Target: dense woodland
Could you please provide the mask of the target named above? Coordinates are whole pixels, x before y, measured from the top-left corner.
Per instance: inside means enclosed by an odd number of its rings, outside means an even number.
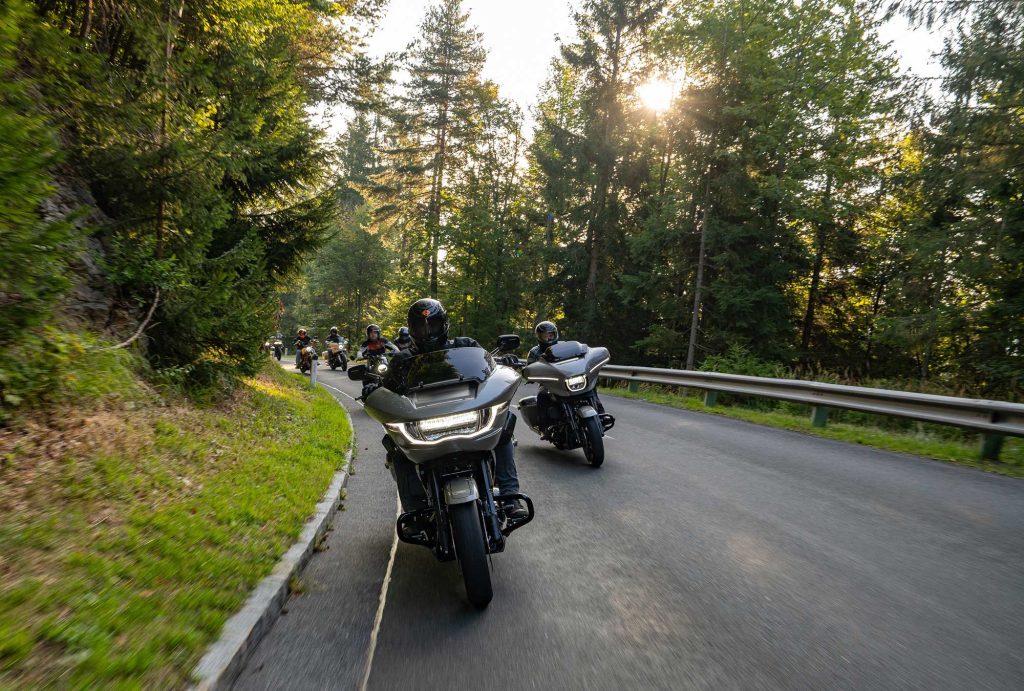
[[[371,319],[396,329],[411,298],[429,293],[453,310],[456,330],[484,339],[513,328],[527,335],[538,318],[554,318],[572,338],[609,345],[617,362],[786,374],[980,395],[1020,397],[1024,352],[1024,3],[1005,1],[882,4],[843,0],[682,0],[586,0],[577,5],[578,37],[565,38],[543,87],[532,131],[524,131],[524,116],[480,75],[485,53],[460,1],[443,0],[426,11],[417,40],[391,62],[386,102],[354,118],[340,143],[344,219],[290,296],[286,326],[338,324],[354,336]],[[951,35],[942,50],[942,84],[920,83],[900,73],[894,48],[879,41],[877,26],[895,13]],[[673,97],[665,110],[654,110],[640,95],[658,81],[672,81]]]
[[[1016,0],[677,0],[583,0],[576,5],[577,36],[565,36],[530,120],[481,75],[487,52],[459,0],[438,0],[425,8],[417,39],[403,52],[376,63],[364,55],[361,38],[384,9],[380,0],[0,0],[0,387],[7,407],[39,392],[51,365],[25,361],[25,344],[45,348],[73,338],[66,307],[85,254],[102,273],[112,305],[129,311],[145,335],[129,347],[143,349],[156,379],[202,386],[256,368],[264,336],[302,324],[319,333],[335,323],[353,339],[370,320],[396,331],[411,300],[433,294],[449,306],[454,330],[488,342],[499,332],[529,333],[538,318],[556,319],[566,336],[609,346],[617,362],[779,374],[1021,400],[1024,370],[1024,4]],[[876,29],[893,14],[950,36],[940,50],[944,75],[936,84],[908,78]],[[352,114],[343,136],[329,142],[315,113],[327,103]],[[641,97],[646,87],[670,82],[672,99],[659,109]],[[78,211],[54,214],[52,198],[78,189]]]

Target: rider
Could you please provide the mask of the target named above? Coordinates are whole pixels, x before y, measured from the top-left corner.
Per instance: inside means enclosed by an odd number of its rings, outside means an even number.
[[[404,326],[399,329],[398,335],[394,343],[401,350],[407,350],[412,346],[413,342],[408,326]]]
[[[388,352],[396,353],[400,351],[391,341],[381,336],[381,328],[375,324],[371,324],[366,328],[367,340],[362,343],[358,358],[363,359],[371,355],[375,355],[384,354]]]
[[[535,362],[552,346],[559,341],[559,333],[557,327],[553,322],[544,320],[538,323],[535,328],[535,335],[539,343],[530,350],[527,360],[528,364]],[[554,406],[554,402],[550,394],[542,384],[537,394],[537,404],[540,420],[546,423],[542,425],[542,429],[546,429],[547,425],[557,423],[557,411]],[[541,437],[545,438],[546,431]]]
[[[552,321],[540,321],[535,328],[535,335],[539,344],[530,350],[528,357],[528,363],[532,363],[538,360],[546,349],[558,342],[559,336],[557,327]]]
[[[325,338],[325,342],[332,342],[340,344],[344,343],[342,337],[340,337],[338,327],[333,325],[330,329],[329,335]]]
[[[296,340],[295,339],[294,346],[296,347],[295,366],[297,369],[300,365],[301,355],[301,350],[311,344],[312,338],[308,336],[306,330],[303,328],[298,329]]]
[[[528,364],[535,362],[541,358],[548,349],[559,342],[559,334],[557,326],[552,321],[540,321],[535,328],[535,335],[539,344],[532,348],[527,357]],[[541,385],[537,398],[537,405],[541,420],[549,424],[554,424],[558,422],[558,413],[551,396],[545,387]],[[597,408],[599,413],[604,414],[603,404],[597,398]],[[541,438],[546,438],[543,434]]]
[[[445,308],[437,299],[425,298],[413,303],[408,312],[408,326],[413,342],[410,348],[401,352],[392,359],[390,368],[382,385],[398,393],[402,393],[405,387],[405,376],[415,356],[440,350],[468,347],[482,347],[474,339],[466,337],[448,338],[449,322]],[[519,485],[513,452],[513,434],[516,416],[509,410],[509,418],[498,446],[494,449],[495,463],[495,479],[501,495],[519,494]],[[385,444],[399,480],[399,491],[403,504],[407,509],[424,501],[422,488],[416,476],[415,466],[403,456],[394,444],[388,445],[389,438],[385,436]],[[525,517],[528,513],[520,500],[508,500],[504,502],[506,516],[517,518]]]

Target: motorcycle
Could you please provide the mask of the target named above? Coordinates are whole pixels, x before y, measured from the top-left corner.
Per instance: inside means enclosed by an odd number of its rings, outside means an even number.
[[[363,381],[363,386],[361,394],[356,400],[361,401],[365,401],[369,394],[376,388],[380,386],[389,368],[389,361],[387,355],[383,353],[376,353],[365,355],[366,364],[357,366],[362,368],[363,375],[359,380]],[[351,374],[350,369],[350,378],[355,379]]]
[[[551,404],[541,411],[535,395],[519,400],[519,409],[528,426],[558,449],[570,450],[582,447],[587,461],[594,467],[600,467],[604,460],[603,436],[614,426],[615,418],[603,412],[597,395],[598,371],[611,359],[608,350],[603,347],[592,348],[575,341],[563,341],[549,347],[537,361],[522,368],[522,376],[526,381],[539,383],[547,390]]]
[[[312,371],[313,361],[318,359],[318,355],[315,346],[319,342],[315,339],[313,339],[310,345],[301,348],[299,355],[299,368],[301,373],[306,373]]]
[[[275,339],[272,344],[273,354],[277,361],[281,361],[284,351],[284,345],[281,339]]]
[[[514,369],[497,364],[492,354],[481,348],[465,347],[417,355],[411,360],[402,395],[383,387],[373,388],[365,398],[365,411],[386,428],[385,444],[389,452],[389,468],[397,484],[401,480],[390,459],[399,452],[413,464],[425,498],[424,507],[404,511],[395,522],[398,538],[406,543],[428,547],[441,562],[459,560],[469,601],[478,608],[486,607],[493,597],[488,555],[503,552],[509,534],[533,520],[535,513],[532,501],[524,494],[502,496],[502,500],[518,499],[528,508],[526,517],[506,516],[505,504],[495,501],[493,452],[505,434],[511,434],[515,418],[507,413],[521,379]],[[519,336],[500,336],[497,351],[510,352],[519,346]],[[370,373],[366,365],[351,366],[349,378],[366,382]]]
[[[324,351],[322,357],[327,363],[332,370],[336,370],[339,366],[345,372],[348,368],[348,356],[345,350],[345,346],[347,342],[343,339],[341,344],[331,341],[326,342],[328,349]]]

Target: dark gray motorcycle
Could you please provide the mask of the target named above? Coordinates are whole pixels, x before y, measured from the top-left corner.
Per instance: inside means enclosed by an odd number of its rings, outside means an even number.
[[[525,494],[511,495],[526,504],[527,516],[520,518],[507,517],[496,499],[493,452],[510,422],[509,407],[522,379],[514,368],[497,364],[493,356],[498,352],[511,352],[519,346],[519,336],[501,336],[495,354],[480,348],[464,347],[416,355],[408,368],[402,395],[381,386],[365,395],[365,411],[385,427],[388,440],[417,467],[417,474],[426,495],[426,507],[405,512],[398,517],[396,531],[401,541],[430,548],[440,561],[459,560],[469,601],[478,608],[486,607],[493,596],[488,555],[503,552],[507,536],[534,518],[533,502]],[[350,367],[349,378],[361,381],[374,375],[362,365]]]
[[[535,396],[522,398],[519,402],[519,410],[530,428],[560,449],[570,450],[582,447],[587,460],[593,467],[601,467],[605,457],[603,441],[604,434],[614,426],[614,416],[600,412],[602,408],[597,393],[599,371],[610,359],[609,351],[603,347],[591,347],[575,341],[561,341],[548,348],[537,361],[524,367],[521,374],[525,380],[540,384],[548,392],[550,404],[542,410]]]

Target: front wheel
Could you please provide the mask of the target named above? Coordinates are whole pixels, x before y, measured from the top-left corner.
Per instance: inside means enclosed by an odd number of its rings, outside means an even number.
[[[593,416],[585,419],[583,423],[583,446],[585,455],[588,462],[594,467],[600,467],[604,461],[603,430],[599,416]]]
[[[476,607],[481,609],[487,606],[493,597],[493,593],[482,527],[475,501],[449,506],[449,511],[456,554],[462,569],[464,581],[469,601]]]

